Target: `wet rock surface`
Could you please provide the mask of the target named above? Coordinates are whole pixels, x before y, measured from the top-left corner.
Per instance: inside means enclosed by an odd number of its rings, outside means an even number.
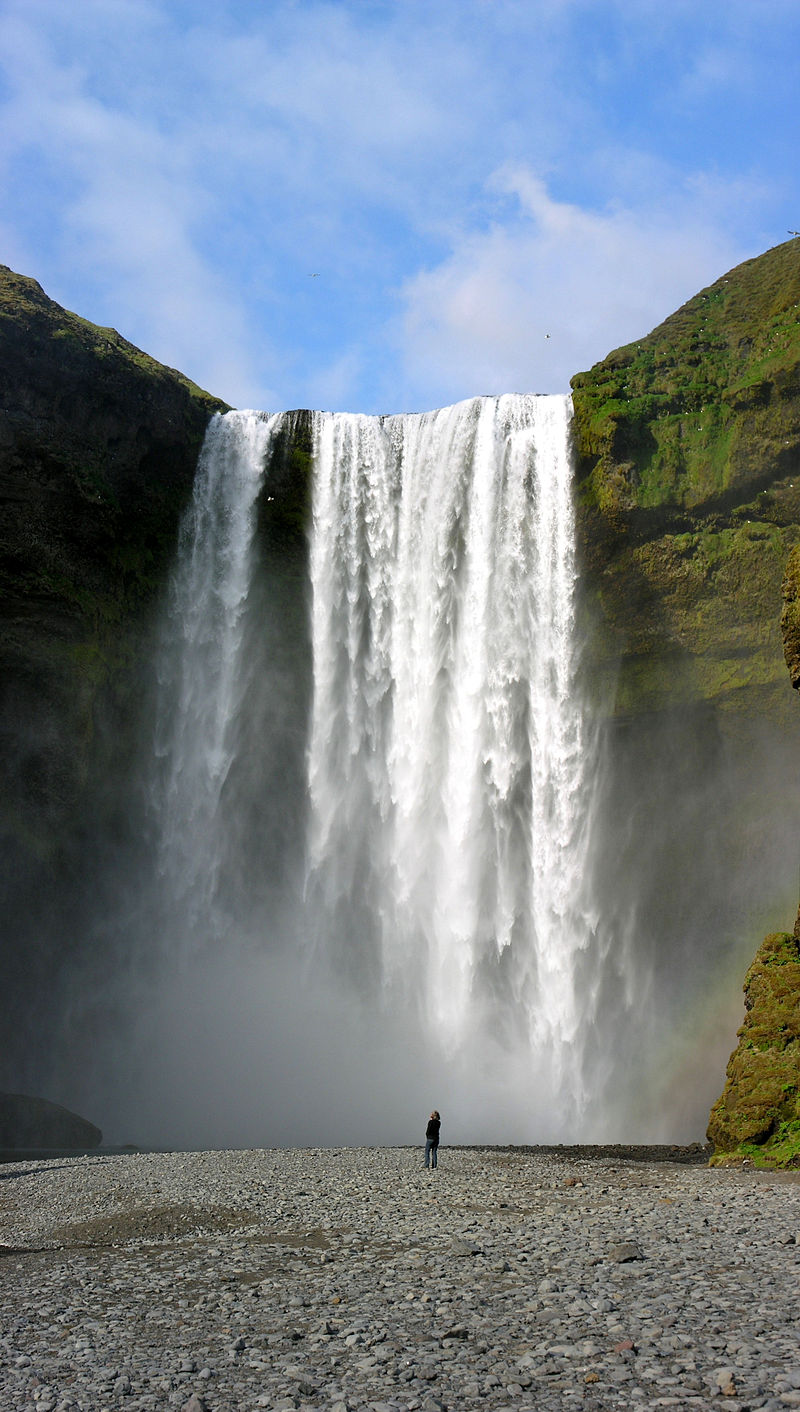
[[[798,1308],[800,1181],[793,1175],[516,1150],[442,1148],[438,1171],[424,1171],[420,1149],[307,1150],[93,1156],[0,1166],[0,1263],[4,1293],[0,1339],[0,1406],[62,1412],[111,1407],[216,1412],[263,1408],[390,1409],[712,1407],[735,1409],[800,1407]]]

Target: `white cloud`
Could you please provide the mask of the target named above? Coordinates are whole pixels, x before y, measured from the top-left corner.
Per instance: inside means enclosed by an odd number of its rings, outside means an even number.
[[[119,105],[106,105],[92,94],[82,67],[56,61],[44,36],[11,17],[3,27],[6,70],[14,89],[7,103],[3,153],[8,167],[27,159],[42,189],[36,192],[32,176],[30,198],[47,209],[50,182],[57,191],[57,225],[49,269],[31,269],[54,297],[65,303],[62,291],[84,278],[94,289],[94,307],[84,305],[76,311],[100,322],[113,322],[121,332],[160,360],[183,371],[215,393],[232,401],[268,402],[270,394],[256,374],[257,363],[269,362],[264,348],[256,359],[241,298],[232,294],[223,275],[201,255],[198,233],[214,216],[214,196],[197,180],[193,154],[144,118],[126,114]]]
[[[0,69],[5,68],[0,157],[5,163],[5,257],[38,277],[50,294],[89,318],[117,325],[126,336],[232,401],[270,407],[315,398],[329,405],[415,407],[497,387],[555,388],[616,341],[635,336],[739,257],[760,248],[753,234],[798,223],[790,209],[775,222],[767,211],[795,205],[783,148],[776,145],[768,172],[761,156],[784,127],[763,114],[763,138],[718,136],[726,95],[754,82],[736,17],[749,9],[739,0],[701,12],[684,0],[667,10],[653,0],[448,0],[363,6],[356,0],[276,0],[266,7],[241,0],[81,0],[7,0],[0,7]],[[756,205],[749,192],[732,215],[731,178],[758,166],[772,182],[773,194]],[[307,284],[311,269],[325,276],[313,294]],[[695,162],[708,176],[686,177],[686,162]],[[398,288],[407,318],[397,335]],[[765,13],[781,12],[781,0],[764,0]],[[549,191],[532,173],[548,174]]]
[[[425,388],[437,402],[508,390],[542,392],[567,391],[570,376],[600,359],[613,347],[643,335],[704,284],[753,252],[737,248],[722,232],[721,225],[703,216],[703,201],[693,208],[690,190],[671,214],[625,210],[591,211],[551,198],[544,183],[526,168],[500,172],[496,183],[519,200],[517,214],[485,231],[466,233],[454,241],[450,256],[438,266],[417,275],[404,285],[403,347],[408,399],[418,404]]]

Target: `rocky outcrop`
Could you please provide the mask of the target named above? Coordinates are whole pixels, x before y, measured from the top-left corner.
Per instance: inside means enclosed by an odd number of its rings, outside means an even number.
[[[789,551],[800,542],[800,240],[794,239],[733,270],[691,300],[644,339],[620,349],[572,381],[579,474],[579,515],[590,609],[594,617],[591,673],[619,716],[688,703],[705,702],[726,713],[789,722],[794,704],[780,662],[778,623],[781,580]]]
[[[98,1146],[102,1138],[101,1130],[90,1122],[60,1105],[41,1098],[2,1092],[0,1096],[0,1149],[91,1149]]]
[[[729,1062],[724,1092],[711,1110],[707,1139],[714,1144],[716,1161],[734,1154],[740,1159],[749,1158],[759,1165],[800,1166],[800,940],[789,933],[775,933],[766,938],[746,976],[744,987],[746,1016],[739,1033],[739,1043]]]
[[[797,705],[781,660],[784,654],[793,686],[800,686],[800,240],[794,239],[740,266],[697,295],[646,337],[615,352],[573,381],[574,423],[578,468],[578,510],[588,611],[593,621],[586,669],[608,711],[629,733],[648,717],[701,715],[708,726],[703,758],[719,755],[719,775],[684,784],[723,797],[726,781],[737,771],[736,816],[725,820],[730,849],[721,864],[733,882],[754,850],[784,851],[790,795],[770,773],[769,760],[796,760],[798,741]],[[800,1073],[797,1037],[800,970],[796,938],[780,932],[767,938],[745,981],[747,1012],[722,1096],[713,1108],[708,1137],[722,1152],[758,1150],[760,1162],[789,1162],[800,1145],[797,1100]]]

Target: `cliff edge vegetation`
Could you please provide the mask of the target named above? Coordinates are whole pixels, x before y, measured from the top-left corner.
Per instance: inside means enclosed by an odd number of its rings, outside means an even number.
[[[724,712],[765,715],[785,723],[791,719],[792,697],[782,670],[778,618],[781,581],[788,553],[800,540],[800,239],[793,239],[736,268],[685,304],[645,338],[617,350],[572,382],[578,473],[578,510],[589,599],[596,623],[591,669],[604,685],[614,713],[623,716],[685,703],[708,702]]]

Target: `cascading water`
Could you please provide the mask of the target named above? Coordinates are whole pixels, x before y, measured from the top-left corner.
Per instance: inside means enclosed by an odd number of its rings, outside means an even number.
[[[233,412],[213,418],[200,456],[190,508],[184,520],[158,662],[159,692],[156,749],[157,774],[151,789],[158,833],[158,868],[167,909],[182,917],[181,931],[195,945],[200,938],[216,939],[223,925],[219,908],[219,886],[226,855],[226,830],[220,807],[237,749],[236,722],[247,693],[250,664],[244,651],[244,623],[251,588],[256,506],[269,446],[280,419],[255,412]]]
[[[589,905],[589,829],[594,743],[576,685],[575,562],[567,397],[506,396],[468,401],[430,414],[386,417],[317,413],[296,425],[292,414],[232,413],[213,419],[204,447],[172,581],[159,661],[159,708],[151,816],[156,822],[158,891],[153,932],[159,939],[159,1027],[170,1035],[151,1044],[171,1047],[176,1011],[195,1035],[217,1033],[224,1052],[236,1037],[244,1087],[261,1071],[290,1075],[293,1090],[336,1053],[351,1090],[362,1085],[351,1066],[366,1052],[386,1094],[399,1084],[411,1092],[432,1086],[467,1132],[480,1111],[484,1139],[574,1130],[587,1096],[584,1054],[592,1036],[600,949]],[[270,529],[298,425],[312,433],[311,623],[301,625],[308,579],[281,577]],[[317,1140],[328,1120],[341,1141],[343,1116],[318,1116],[315,1131],[297,1126],[294,1102],[279,1122],[296,1139]],[[309,1125],[319,1095],[306,1092],[301,1107]],[[310,671],[310,687],[290,693],[286,682]],[[285,883],[305,870],[305,888]]]
[[[310,889],[322,916],[322,946],[344,935],[343,969],[358,969],[394,1003],[412,998],[422,1008],[428,1036],[450,1055],[485,1032],[527,1049],[553,1092],[581,1101],[580,1040],[589,1019],[576,982],[576,958],[593,940],[585,893],[592,751],[576,688],[575,578],[569,435],[570,403],[567,397],[508,396],[474,400],[430,414],[381,418],[319,414],[315,418],[316,473],[312,546],[314,701],[309,745]]]

